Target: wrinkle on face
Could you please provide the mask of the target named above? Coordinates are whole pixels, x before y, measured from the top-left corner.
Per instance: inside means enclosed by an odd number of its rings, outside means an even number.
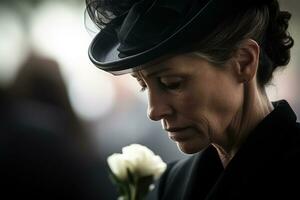
[[[186,134],[190,137],[185,142],[176,142],[178,146],[183,152],[190,153],[195,153],[213,143],[219,149],[220,153],[224,154],[236,145],[241,137],[237,136],[244,118],[244,105],[245,91],[244,84],[238,83],[233,66],[234,62],[229,62],[222,66],[217,66],[211,63],[206,60],[193,55],[186,54],[179,55],[155,64],[134,73],[133,76],[143,81],[148,86],[147,90],[149,102],[153,94],[155,98],[161,98],[161,103],[166,103],[173,112],[166,113],[159,118],[154,119],[160,120],[164,129],[171,127],[192,127],[191,131]],[[176,76],[183,77],[184,81],[182,87],[177,90],[169,90],[161,87],[159,83],[159,77]],[[154,107],[150,109],[156,109],[160,107]]]

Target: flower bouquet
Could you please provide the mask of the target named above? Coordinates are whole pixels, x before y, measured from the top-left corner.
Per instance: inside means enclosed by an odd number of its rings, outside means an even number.
[[[153,182],[158,179],[165,170],[166,169],[166,165],[159,156],[154,154],[151,150],[144,146],[137,144],[132,144],[122,148],[122,154],[118,153],[115,153],[108,157],[107,161],[110,169],[110,176],[114,184],[117,185],[120,196],[119,196],[118,200],[144,200],[149,192],[154,188]]]

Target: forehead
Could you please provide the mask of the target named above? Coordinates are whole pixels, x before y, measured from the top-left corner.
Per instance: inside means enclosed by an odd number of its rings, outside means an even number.
[[[146,77],[156,75],[161,73],[170,71],[171,72],[186,72],[192,70],[194,64],[197,60],[195,59],[201,59],[198,57],[196,57],[192,54],[182,54],[180,55],[175,55],[161,58],[156,60],[140,66],[140,70],[136,71],[131,74],[134,77]]]

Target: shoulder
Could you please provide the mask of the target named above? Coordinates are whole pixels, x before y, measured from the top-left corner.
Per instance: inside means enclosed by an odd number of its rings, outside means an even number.
[[[273,183],[271,183],[273,191],[277,191],[276,194],[284,196],[287,199],[293,199],[295,196],[299,198],[299,190],[298,185],[293,183],[300,181],[300,123],[296,123],[289,128],[291,129],[284,131],[287,136],[282,142],[282,146],[280,147],[281,151],[276,157],[273,163],[274,163],[273,169],[268,170],[273,174],[271,179]]]
[[[287,184],[289,183],[293,183],[295,181],[299,181],[300,179],[300,124],[298,123],[293,123],[287,128],[283,130],[283,136],[284,135],[281,139],[279,148],[278,149],[278,155],[275,155],[274,160],[274,165],[272,170],[275,175],[276,172],[277,176],[277,179],[287,183],[286,186],[291,188],[291,184]]]
[[[298,162],[294,164],[299,164],[300,166],[300,123],[295,123],[293,127],[292,125],[289,130],[287,130],[285,134],[288,134],[287,140],[285,145],[282,150],[283,152],[285,161],[290,162]]]
[[[300,123],[296,122],[297,123],[292,124],[287,128],[286,128],[284,132],[285,138],[284,136],[285,141],[282,141],[285,145],[283,149],[283,152],[288,155],[291,154],[300,153]]]

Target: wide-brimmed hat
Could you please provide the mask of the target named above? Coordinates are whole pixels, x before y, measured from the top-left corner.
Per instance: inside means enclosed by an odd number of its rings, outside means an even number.
[[[116,75],[127,73],[139,69],[144,64],[170,53],[185,49],[186,47],[195,42],[195,38],[203,38],[213,31],[227,16],[241,9],[258,4],[269,2],[271,0],[146,0],[132,1],[131,6],[127,11],[115,17],[103,27],[93,40],[89,48],[89,56],[92,62],[99,68]],[[105,12],[112,12],[110,9]]]

